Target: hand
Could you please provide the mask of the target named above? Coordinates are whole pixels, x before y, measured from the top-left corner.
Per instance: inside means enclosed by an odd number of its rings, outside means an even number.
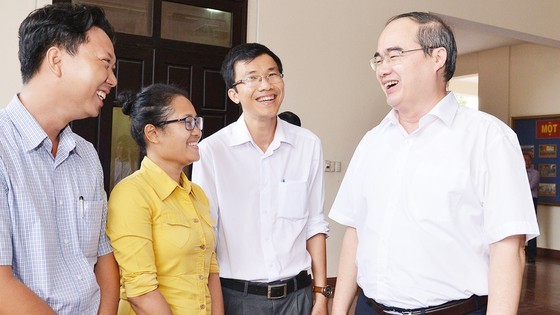
[[[314,293],[314,299],[315,301],[312,310],[312,315],[328,315],[328,300],[330,300],[323,295],[324,294],[318,293]]]

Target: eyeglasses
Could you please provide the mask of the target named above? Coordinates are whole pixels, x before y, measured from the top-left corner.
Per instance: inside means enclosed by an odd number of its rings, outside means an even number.
[[[195,125],[199,130],[203,131],[203,118],[201,117],[188,116],[183,118],[170,120],[159,123],[158,126],[162,126],[168,124],[176,122],[184,122],[185,128],[186,130],[191,131],[195,128]]]
[[[239,84],[244,84],[249,88],[253,88],[257,86],[262,82],[263,78],[266,78],[267,82],[271,84],[274,84],[279,83],[283,81],[283,76],[285,76],[281,73],[277,73],[273,72],[264,76],[258,75],[253,75],[237,81],[232,84],[232,88],[236,87]]]
[[[388,65],[396,65],[401,63],[403,55],[407,53],[412,52],[424,50],[424,48],[416,48],[418,49],[402,50],[391,50],[382,56],[378,54],[371,59],[370,60],[370,65],[373,70],[377,71],[384,61],[386,61]],[[428,49],[432,49],[437,47],[428,47]]]

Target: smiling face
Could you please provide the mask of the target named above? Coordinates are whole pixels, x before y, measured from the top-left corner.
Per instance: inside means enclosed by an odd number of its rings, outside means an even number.
[[[231,100],[237,104],[241,104],[246,119],[257,120],[266,120],[275,121],[284,96],[284,81],[271,84],[264,77],[261,82],[256,87],[250,88],[243,83],[239,84],[234,88],[229,89],[228,94]],[[235,75],[234,80],[236,82],[250,76],[265,76],[273,72],[279,73],[279,69],[273,58],[266,54],[262,54],[249,62],[238,61],[234,66],[234,71]]]
[[[436,64],[436,59],[432,55],[426,55],[422,50],[404,53],[398,63],[392,65],[387,62],[383,62],[378,68],[376,72],[377,78],[380,85],[386,96],[387,102],[394,109],[400,111],[415,110],[419,106],[435,105],[431,100],[437,98],[435,94],[440,93],[438,86],[438,69],[442,67]],[[391,22],[386,27],[380,36],[378,42],[377,53],[381,56],[386,56],[390,51],[397,50],[409,50],[421,48],[417,40],[417,36],[419,25],[409,18],[402,18]]]
[[[105,99],[117,82],[114,72],[116,60],[112,42],[104,31],[97,27],[93,27],[87,32],[88,40],[79,47],[77,53],[73,55],[68,54],[67,52],[62,55],[61,64],[62,77],[64,81],[63,89],[68,111],[72,113],[72,120],[98,116],[101,108]]]
[[[177,169],[181,169],[200,159],[198,144],[202,134],[202,131],[196,127],[192,131],[186,130],[184,121],[180,121],[167,124],[158,128],[158,139],[160,142],[155,145],[153,152],[158,155],[158,160],[167,164],[170,168]],[[178,95],[171,101],[172,113],[165,120],[171,120],[183,118],[190,116],[196,117],[196,112],[191,102],[182,95]],[[149,145],[147,149],[151,151],[152,147]]]

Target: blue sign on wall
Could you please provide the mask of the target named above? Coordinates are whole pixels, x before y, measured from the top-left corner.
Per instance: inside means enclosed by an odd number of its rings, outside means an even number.
[[[512,117],[512,128],[516,132],[523,151],[528,152],[533,156],[533,164],[540,174],[539,193],[538,200],[539,204],[543,204],[560,205],[560,197],[557,190],[560,189],[560,178],[557,173],[557,166],[560,161],[558,154],[558,149],[560,146],[560,116],[556,115],[548,116]]]

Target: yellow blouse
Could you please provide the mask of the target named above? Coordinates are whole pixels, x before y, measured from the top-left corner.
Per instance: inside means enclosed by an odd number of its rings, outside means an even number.
[[[219,273],[214,249],[215,239],[212,228],[213,222],[210,216],[208,201],[202,189],[188,180],[184,173],[181,174],[182,185],[180,186],[146,156],[142,162],[140,169],[117,184],[111,193],[108,208],[107,231],[120,270],[121,280],[120,301],[118,314],[135,314],[126,297],[135,297],[152,291],[158,288],[170,306],[174,314],[210,314],[211,305],[208,284],[209,273]]]

